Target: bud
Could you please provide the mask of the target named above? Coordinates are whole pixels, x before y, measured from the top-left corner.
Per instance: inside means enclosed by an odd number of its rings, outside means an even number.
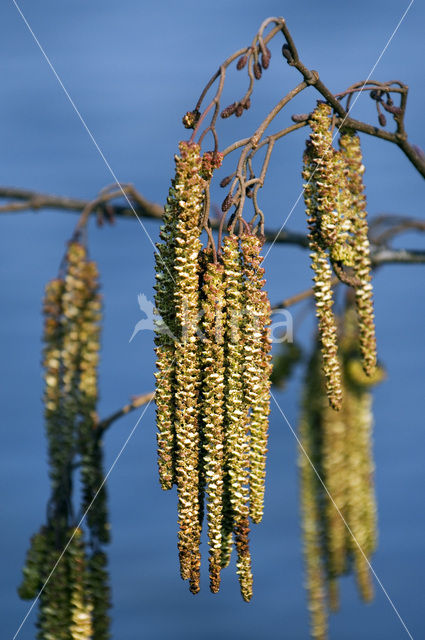
[[[246,54],[242,56],[241,56],[238,61],[236,66],[237,70],[241,70],[246,66],[247,60],[248,58]]]
[[[223,178],[220,183],[220,188],[221,186],[223,188],[229,184],[232,178],[232,175],[230,175]]]
[[[255,78],[258,80],[261,78],[262,74],[262,72],[260,64],[257,62],[255,63],[254,64],[253,69]]]
[[[232,103],[232,104],[226,107],[221,113],[221,118],[225,119],[231,116],[235,112],[238,105],[236,104],[238,103]]]
[[[267,69],[269,66],[271,57],[271,53],[267,46],[265,49],[262,53],[261,58],[261,62],[263,69]]]
[[[240,103],[239,103],[235,111],[236,118],[237,117],[241,117],[243,113],[244,109],[244,106]]]
[[[287,60],[288,64],[294,63],[293,62],[293,57],[288,44],[285,43],[282,47],[282,53],[283,57]]]
[[[232,197],[231,193],[229,193],[224,200],[221,207],[222,212],[224,213],[228,211],[232,205],[233,201],[233,197]]]
[[[394,115],[395,116],[399,115],[403,112],[402,111],[400,108],[388,103],[382,103],[382,105],[386,111]]]
[[[385,116],[383,113],[379,113],[378,118],[379,124],[383,127],[385,127],[387,123],[387,121]]]
[[[249,97],[245,99],[245,100],[242,104],[243,108],[247,110],[249,109],[251,105],[251,101],[250,97]]]
[[[308,115],[310,114],[293,114],[291,117],[292,121],[296,123],[304,122],[308,120],[310,116]]]

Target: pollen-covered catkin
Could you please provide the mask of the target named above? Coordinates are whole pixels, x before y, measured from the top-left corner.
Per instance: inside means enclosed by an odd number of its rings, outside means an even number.
[[[238,238],[234,235],[224,237],[222,255],[226,293],[226,320],[225,337],[226,341],[225,416],[225,467],[228,483],[228,490],[235,534],[240,541],[237,545],[238,558],[237,568],[243,599],[250,599],[252,592],[252,578],[248,545],[248,536],[247,519],[249,515],[249,453],[248,414],[243,392],[243,364],[244,358],[242,336],[243,338],[243,313],[244,293],[243,270]]]
[[[176,472],[178,493],[179,531],[179,553],[182,579],[190,579],[190,587],[193,592],[199,591],[200,554],[199,550],[200,538],[199,506],[199,405],[198,401],[200,378],[199,353],[199,342],[197,336],[197,325],[200,300],[199,285],[200,220],[204,196],[205,182],[199,174],[201,167],[201,158],[199,154],[199,146],[181,142],[180,147],[181,156],[176,158],[176,171],[175,190],[179,208],[175,234],[175,282],[174,299],[176,318],[175,368],[176,440]]]
[[[262,258],[260,254],[262,243],[260,237],[245,233],[241,238],[241,248],[243,259],[245,306],[243,340],[243,362],[242,381],[246,403],[250,409],[250,474],[249,478],[250,504],[250,515],[254,523],[260,523],[263,514],[266,458],[267,448],[271,365],[269,329],[271,311],[267,295],[263,289],[264,283],[264,270],[261,266]]]
[[[65,284],[64,280],[58,278],[49,282],[46,286],[43,308],[44,316],[44,333],[43,337],[44,345],[43,354],[44,378],[45,382],[44,397],[46,431],[49,444],[49,455],[50,475],[53,491],[59,493],[66,473],[66,465],[73,447],[73,434],[72,425],[64,424],[59,432],[58,426],[63,421],[62,368],[61,359],[63,335],[62,312],[62,300]]]
[[[220,585],[223,507],[223,472],[224,450],[223,418],[224,398],[224,291],[223,266],[214,262],[211,258],[211,254],[207,254],[202,286],[202,322],[203,338],[201,356],[202,380],[202,399],[203,449],[204,455],[203,464],[206,481],[208,533],[210,552],[210,587],[212,592],[217,593]]]
[[[165,490],[171,489],[176,480],[175,475],[175,405],[173,388],[175,376],[175,353],[174,344],[176,328],[174,295],[175,287],[175,275],[174,268],[176,227],[179,209],[178,196],[175,187],[178,176],[172,182],[164,209],[163,224],[160,231],[161,242],[156,244],[155,261],[156,278],[155,291],[156,314],[155,331],[155,338],[157,362],[155,403],[156,403],[158,459],[159,476],[161,487]]]
[[[323,362],[323,370],[325,375],[327,393],[331,406],[337,410],[341,408],[342,394],[342,388],[340,364],[338,359],[337,338],[337,328],[333,312],[332,273],[326,248],[322,240],[320,229],[320,220],[318,215],[316,163],[316,151],[312,144],[308,144],[304,156],[304,162],[303,177],[306,182],[304,186],[304,197],[308,219],[309,233],[308,237],[310,250],[311,266],[314,272],[314,292],[316,304],[316,315],[318,319],[318,330],[322,346]]]
[[[346,131],[340,138],[340,148],[346,164],[346,176],[351,196],[351,209],[353,229],[354,271],[360,283],[356,288],[356,306],[359,322],[359,338],[363,364],[364,369],[367,375],[373,375],[376,365],[376,344],[373,305],[373,294],[371,280],[371,267],[367,217],[363,180],[364,167],[363,163],[359,136],[353,131]]]

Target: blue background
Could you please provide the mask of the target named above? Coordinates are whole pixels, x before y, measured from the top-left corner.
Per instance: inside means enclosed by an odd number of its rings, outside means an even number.
[[[285,15],[304,63],[319,70],[323,81],[335,92],[366,77],[408,4],[394,1],[344,3],[215,1],[211,3],[182,0],[175,2],[21,0],[22,9],[120,181],[131,182],[151,201],[165,202],[178,140],[187,136],[180,117],[193,106],[204,84],[223,58],[250,42],[261,21],[269,15]],[[249,605],[241,602],[234,567],[225,572],[219,596],[210,595],[204,566],[202,593],[194,598],[178,576],[176,548],[176,495],[160,491],[156,470],[154,408],[150,406],[110,476],[109,487],[113,541],[109,550],[113,592],[113,626],[114,638],[162,640],[166,638],[307,639],[308,619],[303,583],[295,439],[277,409],[272,405],[266,507],[263,523],[252,532],[255,597]],[[46,451],[42,417],[41,300],[45,283],[54,276],[77,217],[73,213],[52,211],[1,216],[0,244],[2,315],[1,379],[2,433],[0,455],[2,503],[0,602],[3,638],[12,638],[30,605],[15,594],[29,537],[43,522],[48,491]],[[424,266],[384,266],[374,276],[379,354],[389,377],[375,392],[376,485],[379,510],[379,548],[373,559],[374,568],[415,639],[423,635],[425,439],[423,420],[424,374]],[[3,2],[0,11],[0,183],[48,192],[91,198],[112,178],[11,1]],[[154,365],[152,333],[142,332],[129,344],[134,325],[141,317],[136,298],[140,291],[152,299],[153,247],[136,221],[122,219],[113,227],[90,229],[90,252],[99,264],[105,301],[100,412],[103,417],[124,404],[131,395],[152,390]],[[423,180],[395,146],[363,136],[369,213],[373,215],[384,212],[423,215]],[[411,86],[406,123],[411,141],[424,147],[424,5],[416,1],[372,77],[380,80],[399,79]],[[341,612],[331,618],[331,637],[340,639],[408,637],[378,584],[375,601],[367,607],[359,602],[352,577],[343,580]],[[270,227],[279,227],[301,191],[301,155],[306,133],[303,129],[277,145],[261,200]],[[221,146],[250,133],[282,94],[299,82],[299,75],[282,61],[276,39],[271,66],[256,87],[253,108],[240,119],[220,123]],[[310,286],[307,252],[296,247],[275,246],[266,261],[270,297],[273,303]],[[106,467],[112,463],[139,416],[134,413],[114,425],[105,441]],[[297,423],[301,371],[277,399],[294,429]],[[273,132],[289,123],[290,113],[310,111],[316,97],[310,88],[275,120]],[[376,122],[373,102],[365,95],[355,105],[352,116]],[[241,95],[246,79],[230,73],[223,105]],[[290,229],[305,230],[302,198],[287,223]],[[296,337],[307,343],[314,327],[311,313],[297,330]],[[26,640],[35,636],[33,611],[17,637]],[[421,238],[405,235],[398,245],[421,247]],[[146,221],[146,228],[156,241],[158,223]],[[213,193],[214,202],[220,203],[224,193]]]

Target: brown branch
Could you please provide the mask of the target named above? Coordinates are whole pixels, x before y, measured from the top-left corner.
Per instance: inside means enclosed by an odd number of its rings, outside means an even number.
[[[133,397],[132,401],[121,408],[106,418],[98,422],[96,429],[96,434],[98,438],[102,437],[104,433],[115,421],[142,406],[151,402],[154,398],[155,393],[152,392]]]
[[[52,209],[81,212],[90,205],[92,201],[40,193],[23,189],[8,187],[0,187],[0,199],[14,199],[19,202],[9,202],[0,206],[0,214],[13,213],[31,210]],[[147,200],[133,188],[132,193],[134,197],[132,203],[138,216],[146,218],[161,219],[163,215],[163,207]],[[308,247],[307,239],[303,234],[289,231],[281,231],[278,236],[276,242],[282,244],[293,244],[303,247]],[[110,211],[114,216],[135,219],[134,213],[130,207],[117,204],[108,204]],[[271,230],[265,230],[266,242],[272,242],[278,232]],[[220,222],[216,220],[211,220],[211,228],[218,229]],[[105,205],[102,203],[90,213],[95,214]]]
[[[372,251],[371,256],[372,266],[376,267],[385,264],[425,264],[425,250],[416,250],[384,248],[379,248],[378,250]]]
[[[30,210],[36,211],[42,209],[58,209],[76,212],[82,212],[91,202],[90,200],[45,194],[25,189],[10,187],[0,187],[0,199],[13,200],[18,202],[6,202],[0,206],[0,213],[22,212]],[[138,192],[137,202],[134,203],[134,208],[137,214],[141,217],[158,219],[162,218],[163,212],[163,207],[146,199]],[[128,205],[112,205],[112,210],[114,215],[126,218],[135,218],[134,213]],[[104,204],[102,201],[92,213],[96,213],[104,208]]]

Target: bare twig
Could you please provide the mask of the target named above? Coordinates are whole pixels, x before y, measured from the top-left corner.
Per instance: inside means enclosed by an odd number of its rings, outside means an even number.
[[[139,395],[132,398],[131,402],[125,405],[106,418],[97,423],[96,434],[99,439],[109,427],[117,420],[153,400],[154,396],[154,392],[150,392],[145,394]]]

